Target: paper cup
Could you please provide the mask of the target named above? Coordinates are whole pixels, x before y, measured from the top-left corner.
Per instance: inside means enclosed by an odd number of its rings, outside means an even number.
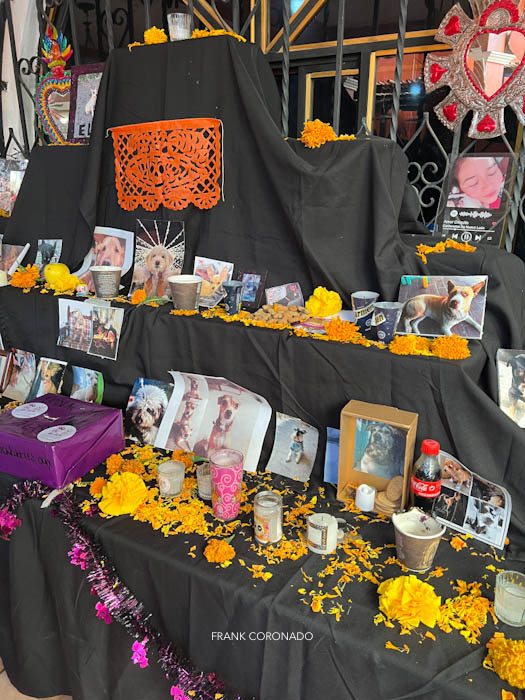
[[[119,294],[120,283],[122,268],[110,266],[95,266],[90,268],[90,270],[96,296],[100,298],[104,298],[108,299],[117,297]]]
[[[354,311],[355,318],[355,322],[361,333],[365,334],[371,331],[372,318],[374,310],[374,305],[379,296],[378,293],[371,291],[359,291],[351,294],[352,307]]]
[[[221,284],[226,294],[224,301],[228,315],[234,315],[240,312],[244,286],[241,281],[226,281]]]
[[[374,308],[374,317],[377,335],[378,340],[388,345],[393,340],[401,315],[404,304],[400,302],[376,302]]]
[[[191,16],[189,13],[177,12],[175,13],[171,13],[167,15],[170,41],[175,41],[189,39],[191,38]]]
[[[197,310],[199,306],[200,293],[202,282],[202,278],[195,275],[175,275],[168,278],[174,309],[179,310]]]
[[[437,548],[446,528],[436,520],[418,508],[411,508],[408,512],[394,513],[392,519],[394,525],[397,556],[398,560],[410,570],[417,572],[426,572],[432,565]]]
[[[210,457],[210,466],[212,485],[212,506],[215,517],[222,520],[230,520],[236,517],[239,511],[242,488],[243,466],[243,456],[239,451],[223,448],[212,453]]]

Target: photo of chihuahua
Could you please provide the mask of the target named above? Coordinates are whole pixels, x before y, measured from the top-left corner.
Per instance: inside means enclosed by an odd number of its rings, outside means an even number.
[[[435,517],[440,517],[459,526],[463,526],[468,502],[468,497],[465,495],[450,489],[442,485],[441,491],[433,506],[432,515]]]
[[[441,469],[442,485],[459,492],[469,495],[472,483],[472,474],[460,463],[446,453],[440,452],[439,459]]]
[[[180,415],[175,421],[172,426],[168,440],[168,449],[181,449],[187,451],[192,451],[192,446],[190,442],[193,430],[192,425],[192,419],[202,397],[199,391],[198,381],[193,377],[186,375],[184,378],[188,387],[182,398],[181,404],[179,410]]]
[[[232,280],[233,270],[233,263],[195,256],[193,275],[194,274],[202,278],[201,294],[200,298],[199,305],[204,307],[211,308],[217,305],[224,297],[225,293],[222,287],[223,282]]]
[[[218,397],[217,402],[219,409],[217,419],[213,422],[209,437],[199,440],[194,447],[194,452],[201,457],[209,457],[211,453],[218,449],[225,447],[231,447],[231,431],[240,405],[233,395],[224,394]]]
[[[399,333],[435,336],[456,334],[465,338],[480,339],[482,335],[485,308],[487,276],[467,277],[435,277],[408,277],[402,278],[408,282],[400,285],[399,301],[404,303],[398,329]]]

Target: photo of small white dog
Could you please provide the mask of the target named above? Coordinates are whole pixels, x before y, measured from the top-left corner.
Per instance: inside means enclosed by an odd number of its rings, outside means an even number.
[[[169,277],[181,273],[184,259],[185,238],[183,222],[157,220],[137,219],[136,232],[136,245],[133,277],[131,289],[131,294],[138,289],[144,289],[147,298],[156,297],[170,298]]]
[[[363,472],[387,479],[403,474],[405,452],[406,432],[388,424],[361,418],[356,418],[356,425],[354,469]]]
[[[141,378],[136,380],[126,408],[124,425],[126,435],[145,444],[154,445],[160,425],[166,411],[173,387],[172,385],[164,382]]]
[[[290,462],[293,458],[296,464],[300,464],[299,463],[304,453],[304,436],[307,431],[299,428],[295,428],[292,433],[288,456],[287,455],[286,462]]]
[[[80,367],[72,366],[73,378],[73,382],[70,396],[75,399],[92,403],[100,403],[102,399],[103,385],[103,378],[100,372]]]

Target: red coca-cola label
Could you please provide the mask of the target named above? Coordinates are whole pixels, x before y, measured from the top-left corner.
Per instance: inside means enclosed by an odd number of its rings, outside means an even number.
[[[441,487],[441,479],[437,481],[430,482],[419,479],[412,475],[411,480],[410,489],[418,496],[429,498],[433,498],[440,494]]]

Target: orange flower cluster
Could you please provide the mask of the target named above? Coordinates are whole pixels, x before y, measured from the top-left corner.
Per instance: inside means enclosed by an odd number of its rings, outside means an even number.
[[[133,292],[131,299],[131,304],[136,305],[138,305],[144,302],[146,298],[146,293],[144,289],[138,289]]]
[[[450,542],[450,546],[457,551],[459,551],[464,548],[466,547],[466,543],[458,536],[454,536]]]
[[[325,331],[328,339],[340,342],[348,342],[356,344],[362,344],[362,342],[366,340],[359,330],[356,324],[346,321],[344,321],[337,316],[329,321],[325,326]]]
[[[90,491],[90,495],[96,498],[100,497],[102,494],[102,488],[106,485],[107,481],[102,477],[97,477],[92,483],[89,490]]]
[[[481,584],[476,582],[468,584],[458,579],[456,589],[460,594],[453,598],[448,598],[441,607],[438,625],[441,630],[449,634],[455,628],[471,644],[478,643],[481,632],[487,621],[487,615],[491,613],[494,623],[498,622],[493,613],[493,603],[481,595]]]
[[[465,359],[470,357],[470,353],[467,340],[455,334],[451,336],[438,337],[433,340],[422,336],[414,335],[396,335],[389,345],[390,352],[400,355],[409,355],[432,356],[438,357],[444,359]]]
[[[204,555],[208,562],[213,563],[224,563],[233,559],[235,555],[235,550],[229,543],[224,540],[215,539],[211,539],[208,543],[204,550]]]
[[[447,240],[439,242],[433,246],[422,244],[418,244],[416,255],[420,257],[425,265],[427,262],[427,255],[433,253],[444,253],[448,248],[452,248],[466,252],[474,252],[477,248],[467,243],[460,243],[452,239],[447,239]]]
[[[511,685],[521,689],[525,689],[525,640],[517,640],[505,639],[505,634],[496,632],[486,645],[489,651],[487,656],[482,663],[484,667],[497,673],[499,677],[506,681]]]
[[[318,119],[311,121],[306,121],[299,139],[307,148],[317,148],[329,141],[334,141],[337,139],[337,135],[331,125],[320,120]]]
[[[35,265],[28,265],[26,268],[20,267],[13,273],[10,282],[13,287],[28,289],[34,287],[40,275],[39,268]]]
[[[192,454],[183,450],[176,450],[172,452],[171,460],[178,461],[183,463],[187,469],[192,467],[193,463]]]
[[[191,38],[193,39],[206,38],[214,36],[231,36],[235,38],[240,42],[246,43],[246,39],[239,35],[234,32],[223,30],[203,30],[195,29],[192,34]]]

